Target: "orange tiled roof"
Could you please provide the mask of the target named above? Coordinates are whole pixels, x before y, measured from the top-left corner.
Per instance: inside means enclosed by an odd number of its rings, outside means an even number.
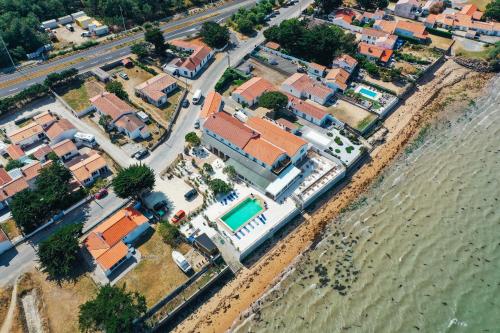
[[[341,56],[335,59],[335,61],[342,61],[346,63],[350,66],[353,67],[357,65],[358,63],[356,59],[351,56],[347,54],[342,54]]]
[[[347,88],[347,80],[349,79],[350,75],[347,71],[341,68],[332,68],[326,76],[325,80],[328,81],[332,81],[336,83],[343,91]]]
[[[397,21],[397,26],[396,24],[397,29],[401,29],[412,32],[414,37],[423,39],[427,38],[427,33],[423,24],[419,22],[411,22],[405,21],[399,20],[401,21]]]
[[[223,111],[212,115],[205,121],[204,126],[207,129],[213,132],[232,143],[238,147],[243,149],[248,142],[252,137],[256,137],[258,134],[250,128],[243,123],[238,120],[227,113]]]
[[[119,98],[114,94],[108,92],[104,92],[100,94],[91,98],[90,102],[103,113],[111,117],[114,122],[123,115],[127,113],[134,112],[134,109],[125,102]]]
[[[23,150],[21,149],[19,145],[15,144],[10,144],[12,145],[7,146],[6,151],[7,153],[12,159],[17,160],[24,156],[25,156],[25,154]]]
[[[268,165],[273,165],[279,157],[286,153],[283,150],[260,137],[256,137],[249,140],[249,141],[243,150],[247,153]]]
[[[33,153],[33,155],[36,159],[40,160],[46,156],[48,154],[53,151],[51,147],[47,145],[43,145]]]
[[[298,90],[301,94],[305,93],[319,97],[325,99],[333,92],[329,88],[311,78],[305,73],[295,73],[285,80],[282,85],[288,85]]]
[[[0,228],[0,243],[5,241],[9,241],[9,238],[8,237],[3,230],[3,229]]]
[[[284,130],[277,125],[267,120],[260,118],[254,117],[250,117],[247,122],[248,126],[253,129],[260,134],[262,138],[283,150],[291,157],[295,155],[304,145],[308,145],[306,141]]]
[[[128,246],[121,242],[115,245],[105,252],[100,256],[96,260],[100,266],[106,270],[111,268],[123,258],[127,255],[128,251]]]
[[[28,181],[38,176],[39,173],[43,166],[42,165],[39,161],[34,162],[36,163],[32,163],[28,165],[23,166],[21,169],[24,175],[25,180]]]
[[[57,120],[57,118],[50,112],[48,111],[46,111],[44,112],[33,117],[33,118],[35,122],[43,127]]]
[[[79,162],[76,164],[69,167],[70,170],[78,181],[83,182],[91,177],[92,172],[94,172],[108,165],[107,164],[104,158],[100,154],[96,153]]]
[[[176,84],[176,80],[169,75],[165,73],[161,73],[135,87],[135,89],[140,91],[154,100],[157,101],[161,98],[166,95],[163,91],[169,87]]]
[[[138,129],[145,126],[145,123],[134,114],[128,114],[121,117],[115,122],[116,126],[127,129],[129,132],[133,132]]]
[[[181,66],[186,68],[191,71],[194,71],[202,62],[213,50],[209,47],[203,43],[197,43],[181,40],[174,40],[169,43],[176,47],[187,50],[193,51],[191,55],[185,59]]]
[[[9,137],[12,143],[15,144],[19,143],[28,138],[30,138],[37,135],[41,133],[43,133],[43,129],[40,125],[35,122],[32,122],[26,126],[18,129],[8,134]]]
[[[233,94],[238,94],[247,100],[251,101],[261,96],[265,92],[271,91],[275,91],[276,89],[272,83],[261,77],[254,77],[244,83],[233,91]]]
[[[46,130],[46,134],[48,138],[53,139],[67,131],[75,129],[75,127],[69,120],[65,119],[61,119],[51,124]]]
[[[6,184],[11,181],[12,181],[12,179],[11,177],[3,167],[0,167],[0,186],[2,186]]]
[[[312,61],[309,65],[309,67],[314,69],[320,72],[324,72],[326,70],[326,66],[321,65],[313,62]]]
[[[279,44],[275,42],[270,41],[265,44],[265,47],[270,48],[268,49],[279,50],[280,48],[280,44]]]
[[[66,139],[52,146],[52,148],[55,154],[59,157],[61,157],[72,151],[77,150],[77,148],[75,144],[70,140]]]
[[[215,91],[210,91],[207,95],[204,102],[200,115],[201,118],[205,119],[211,115],[221,110],[222,101],[222,97],[219,93]]]
[[[362,42],[358,44],[358,52],[363,55],[376,58],[379,59],[382,57],[384,50],[383,48],[373,45]]]
[[[315,119],[320,120],[324,118],[328,114],[323,106],[315,102],[308,100],[304,101],[289,94],[287,94],[292,107],[296,110],[312,117]]]
[[[297,125],[291,122],[286,119],[282,118],[280,118],[275,121],[286,128],[293,130],[293,129],[297,129],[298,127]]]
[[[24,177],[20,177],[6,184],[2,187],[2,195],[6,198],[10,197],[23,190],[28,188],[29,186],[25,178]]]

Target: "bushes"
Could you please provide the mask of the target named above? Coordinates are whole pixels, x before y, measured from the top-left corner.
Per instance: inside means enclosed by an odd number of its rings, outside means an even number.
[[[153,68],[149,67],[141,62],[136,60],[132,59],[132,61],[134,64],[135,65],[149,73],[153,75],[157,75],[158,74]]]
[[[64,70],[60,72],[52,73],[47,75],[46,80],[45,78],[44,83],[47,87],[51,88],[65,82],[67,82],[73,79],[78,74],[78,70],[75,68],[69,68],[71,69]]]
[[[449,31],[444,31],[439,29],[431,28],[427,27],[426,30],[428,32],[431,34],[438,36],[451,39],[452,37],[452,33]]]
[[[175,226],[171,224],[167,221],[162,221],[158,226],[158,232],[161,237],[163,241],[171,246],[175,246],[177,244],[177,240],[180,234],[179,229]]]
[[[231,20],[236,26],[236,29],[240,32],[244,34],[252,34],[256,25],[265,23],[265,16],[272,12],[273,5],[273,1],[265,0],[260,2],[255,6],[248,10],[244,8],[239,9],[238,12],[232,15]]]
[[[423,59],[408,53],[401,53],[397,52],[396,54],[396,58],[406,61],[410,63],[414,63],[423,65],[427,65],[430,64],[430,61]]]
[[[49,87],[43,84],[35,84],[23,90],[16,95],[10,96],[0,100],[0,114],[2,115],[12,110],[17,107],[20,107],[36,99],[44,96],[49,93]]]
[[[240,71],[237,70],[233,68],[230,68],[226,69],[222,76],[218,81],[215,86],[215,90],[220,93],[221,93],[225,90],[235,81],[240,80],[244,80],[244,81],[248,80],[248,77]]]

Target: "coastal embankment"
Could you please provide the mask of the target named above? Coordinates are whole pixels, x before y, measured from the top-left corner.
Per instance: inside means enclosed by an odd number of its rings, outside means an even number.
[[[237,276],[179,326],[175,330],[181,332],[221,332],[230,329],[235,320],[239,319],[261,296],[280,280],[299,256],[306,251],[321,234],[327,224],[361,195],[378,175],[402,152],[408,142],[414,138],[426,124],[439,116],[439,111],[450,108],[457,108],[472,102],[482,91],[487,82],[491,78],[491,74],[478,73],[462,67],[449,59],[437,72],[427,74],[412,96],[407,99],[383,124],[389,131],[385,143],[376,148],[371,154],[371,159],[352,177],[351,182],[309,217],[289,235],[277,244],[257,262],[250,267],[239,272]]]

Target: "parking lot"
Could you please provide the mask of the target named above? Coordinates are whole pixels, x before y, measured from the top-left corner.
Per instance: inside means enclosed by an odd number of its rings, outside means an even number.
[[[68,29],[64,26],[60,26],[57,28],[52,30],[57,38],[59,42],[56,44],[56,48],[65,48],[71,46],[71,44],[81,44],[90,39],[90,38],[80,36],[84,32],[88,31],[83,29],[75,23],[71,23],[74,30],[73,32]]]

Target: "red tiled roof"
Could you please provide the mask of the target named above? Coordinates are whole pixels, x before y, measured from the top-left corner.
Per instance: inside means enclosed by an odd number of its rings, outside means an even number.
[[[35,122],[43,127],[57,120],[57,118],[51,113],[48,111],[46,111],[33,117],[33,119]]]
[[[33,122],[23,127],[18,129],[8,134],[8,136],[13,144],[17,144],[26,139],[37,135],[41,133],[43,133],[43,129],[40,125],[35,122]]]
[[[176,47],[186,50],[192,51],[191,55],[185,59],[181,66],[186,68],[191,71],[194,71],[202,62],[213,50],[205,44],[201,43],[197,43],[181,40],[174,40],[169,43]]]
[[[133,132],[138,129],[145,126],[145,123],[134,114],[126,114],[118,119],[115,123],[116,126],[127,129],[129,132]]]
[[[9,156],[14,160],[17,160],[24,156],[25,156],[25,154],[23,150],[21,149],[19,145],[15,144],[10,144],[12,145],[7,146],[6,151]]]
[[[292,107],[296,110],[312,117],[318,120],[322,120],[327,114],[326,109],[322,106],[312,101],[304,101],[291,95],[287,94]]]
[[[305,73],[295,73],[284,81],[282,85],[288,85],[298,90],[301,94],[306,93],[320,98],[325,99],[331,94],[332,94],[332,90],[329,88],[311,78]]]
[[[312,61],[309,65],[309,67],[314,69],[320,72],[324,72],[326,70],[326,66],[321,65],[313,62]]]
[[[215,91],[212,91],[207,94],[200,115],[200,117],[204,119],[215,113],[220,111],[221,109],[222,101],[222,97],[219,93]]]
[[[347,80],[349,79],[350,75],[347,71],[341,68],[334,68],[326,75],[325,80],[328,82],[332,82],[332,81],[344,91],[347,87]]]
[[[61,157],[72,151],[77,150],[77,149],[76,145],[71,141],[72,140],[66,139],[52,146],[52,148],[55,154],[59,157]]]
[[[248,144],[244,147],[244,151],[254,157],[268,165],[273,165],[279,157],[286,153],[285,151],[265,140],[260,137],[256,137],[249,140]]]
[[[279,50],[280,48],[280,44],[279,44],[275,42],[270,41],[265,44],[265,47],[270,48],[268,49]]]
[[[46,157],[46,155],[53,151],[51,147],[47,145],[43,145],[33,153],[33,155],[36,159],[40,160]]]
[[[166,95],[163,91],[169,87],[176,84],[176,80],[169,75],[165,73],[161,73],[135,87],[135,89],[140,91],[154,100],[157,101],[161,98]]]
[[[2,186],[6,184],[11,181],[12,181],[12,179],[11,177],[3,167],[0,167],[0,186]]]
[[[90,102],[103,113],[111,117],[113,121],[115,121],[124,114],[134,112],[134,109],[125,102],[119,98],[114,94],[108,92],[104,92],[90,99]]]
[[[2,195],[6,198],[10,197],[23,190],[28,188],[29,186],[25,178],[24,177],[20,177],[6,184],[2,187]]]
[[[346,63],[350,66],[353,67],[357,65],[358,63],[356,59],[351,56],[347,54],[342,54],[342,55],[334,60],[335,61],[342,61]]]
[[[261,77],[254,77],[244,83],[233,91],[233,94],[238,94],[248,101],[252,101],[261,96],[265,92],[271,91],[275,91],[276,89],[272,83]]]
[[[299,127],[295,124],[283,118],[280,118],[276,120],[276,122],[288,129],[293,130],[298,128]]]
[[[69,167],[69,169],[78,181],[83,182],[90,178],[92,173],[108,165],[107,164],[106,161],[100,154],[96,153],[77,163]]]
[[[250,139],[257,136],[258,134],[250,128],[243,123],[238,120],[227,113],[223,111],[214,114],[209,117],[204,124],[204,127],[209,130],[242,149],[243,149]]]
[[[65,119],[61,119],[51,124],[46,130],[46,134],[48,138],[53,139],[67,131],[75,129],[75,127],[69,120]]]

